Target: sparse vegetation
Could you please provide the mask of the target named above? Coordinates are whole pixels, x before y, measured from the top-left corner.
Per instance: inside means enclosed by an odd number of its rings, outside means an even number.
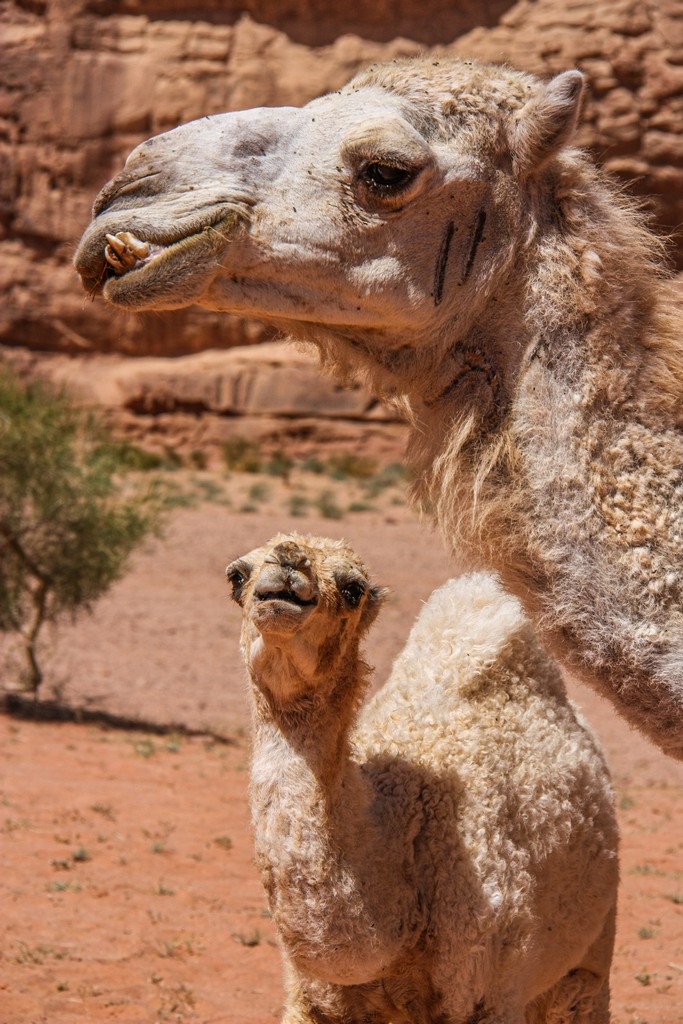
[[[323,518],[338,520],[343,518],[344,512],[338,503],[334,493],[330,490],[324,490],[315,501],[315,505]]]
[[[265,466],[265,470],[269,475],[281,477],[287,481],[295,464],[294,460],[278,448],[272,455],[270,459]]]
[[[338,452],[329,456],[327,463],[329,475],[335,479],[344,479],[353,478],[363,480],[367,480],[376,475],[377,469],[377,460],[373,458],[359,455],[352,452]]]
[[[271,491],[268,485],[264,482],[259,481],[255,483],[249,488],[248,497],[250,502],[257,503],[263,502],[269,499]]]
[[[304,516],[309,509],[310,502],[306,496],[300,493],[291,494],[288,504],[288,510],[290,515],[295,517]]]
[[[305,472],[309,472],[318,475],[322,475],[325,471],[325,463],[316,456],[308,456],[301,464],[301,469]]]
[[[366,481],[364,488],[366,495],[370,498],[375,498],[384,490],[391,487],[396,487],[404,484],[408,478],[405,466],[401,463],[394,462],[387,465],[380,470]]]
[[[153,741],[147,737],[136,741],[134,744],[134,750],[137,755],[143,758],[147,759],[153,756],[156,752],[156,747]]]
[[[217,836],[213,841],[215,845],[226,851],[232,850],[233,846],[233,841],[229,836],[225,835]]]
[[[222,452],[226,467],[230,470],[251,473],[257,473],[262,470],[263,464],[258,445],[246,438],[238,436],[227,440],[222,444]]]
[[[353,512],[378,511],[377,499],[387,490],[394,491],[382,504],[396,506],[405,506],[404,493],[408,475],[403,463],[393,462],[380,467],[377,459],[354,451],[335,451],[324,459],[313,453],[298,460],[280,448],[271,449],[266,445],[242,436],[236,436],[222,443],[221,450],[228,474],[221,479],[207,473],[166,481],[170,504],[174,507],[191,507],[200,502],[210,501],[233,507],[241,513],[254,514],[273,501],[286,508],[290,516],[299,517],[316,510],[325,518],[342,519],[346,511]],[[315,499],[306,493],[307,484],[306,477],[312,474],[329,478],[331,485]],[[293,492],[284,496],[276,483],[271,487],[263,478],[249,485],[238,477],[242,474],[270,476],[282,481]],[[196,449],[189,454],[189,462],[200,469],[208,464],[205,453]]]
[[[204,470],[207,468],[208,462],[207,456],[204,450],[200,449],[193,449],[190,454],[190,461],[195,468],[199,470]]]
[[[164,459],[159,453],[147,451],[132,443],[122,439],[111,438],[98,444],[93,451],[94,457],[104,462],[109,461],[113,471],[120,469],[125,469],[142,472],[159,470],[165,468]]]
[[[5,369],[0,369],[0,630],[20,636],[26,666],[20,680],[24,688],[36,694],[43,678],[38,649],[39,634],[45,623],[89,607],[123,574],[127,557],[156,524],[161,507],[158,490],[122,485],[121,476],[135,463],[140,468],[140,452],[131,445],[108,438],[100,422],[42,384],[23,385]]]
[[[259,945],[261,941],[261,935],[258,928],[251,933],[247,934],[240,932],[232,934],[233,939],[240,944],[247,947],[254,947]]]
[[[91,810],[112,822],[116,820],[116,815],[112,805],[98,802],[91,806]]]

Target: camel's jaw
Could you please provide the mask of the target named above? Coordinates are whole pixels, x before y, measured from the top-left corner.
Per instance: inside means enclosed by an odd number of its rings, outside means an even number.
[[[132,310],[150,308],[176,308],[197,300],[204,292],[211,281],[221,255],[246,219],[246,210],[237,205],[217,211],[203,223],[189,222],[179,231],[160,230],[140,222],[140,217],[130,217],[127,224],[121,215],[106,215],[96,219],[84,236],[75,256],[74,263],[83,285],[91,296],[100,294],[113,305]]]

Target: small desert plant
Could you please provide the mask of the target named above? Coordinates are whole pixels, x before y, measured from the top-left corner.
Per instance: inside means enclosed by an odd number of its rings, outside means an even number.
[[[339,505],[333,492],[328,490],[322,492],[316,501],[315,504],[322,517],[330,519],[342,519],[344,514],[343,510]]]
[[[309,506],[309,500],[304,494],[297,492],[292,494],[289,500],[288,507],[289,515],[296,517],[303,516],[307,513]]]
[[[374,476],[377,471],[377,463],[376,459],[351,452],[340,452],[331,455],[327,462],[329,475],[336,479],[343,479],[352,478],[366,480]]]
[[[266,483],[262,481],[256,481],[249,489],[246,502],[241,506],[240,511],[244,513],[253,513],[257,511],[261,503],[268,500],[270,496],[270,489]]]
[[[312,455],[306,458],[301,464],[301,469],[306,472],[310,472],[319,475],[325,472],[325,463],[316,456]]]
[[[217,837],[213,840],[214,844],[226,851],[229,851],[233,849],[233,841],[228,835],[222,835]]]
[[[164,468],[164,457],[158,453],[147,451],[126,440],[113,438],[101,441],[93,448],[90,456],[104,464],[109,463],[113,470],[119,471],[125,469],[136,471],[152,471]]]
[[[270,488],[266,482],[258,481],[250,486],[248,494],[249,501],[255,503],[260,503],[266,501],[270,498]]]
[[[222,453],[227,469],[250,473],[259,473],[262,469],[262,459],[257,445],[246,438],[239,436],[226,439],[222,446]]]
[[[384,490],[388,488],[397,486],[405,482],[407,478],[406,470],[402,463],[394,463],[386,464],[378,473],[368,479],[364,486],[366,495],[370,498],[376,497]]]
[[[292,470],[294,466],[294,460],[278,448],[272,454],[265,466],[265,470],[269,475],[282,477],[286,481],[288,481]]]
[[[120,496],[116,470],[129,465],[132,445],[119,450],[96,420],[42,384],[21,385],[9,371],[0,367],[0,631],[20,635],[27,668],[25,678],[26,687],[36,693],[43,676],[37,653],[37,642],[42,625],[81,608],[89,608],[123,572],[128,555],[157,522],[162,503],[153,488],[142,493],[129,487],[127,497]],[[126,455],[117,462],[117,451]]]

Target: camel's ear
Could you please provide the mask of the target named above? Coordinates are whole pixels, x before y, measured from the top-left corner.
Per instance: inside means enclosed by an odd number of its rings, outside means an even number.
[[[382,604],[389,593],[388,588],[372,585],[368,589],[365,603],[362,614],[362,622],[363,630],[367,630],[371,626],[378,614]]]
[[[511,135],[511,151],[516,172],[523,176],[533,174],[543,167],[554,154],[569,142],[575,130],[579,115],[584,85],[584,77],[581,72],[574,70],[561,73],[542,87],[538,94],[525,105],[517,116]]]

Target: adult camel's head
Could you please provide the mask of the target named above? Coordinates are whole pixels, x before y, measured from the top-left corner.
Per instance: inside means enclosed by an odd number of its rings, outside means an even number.
[[[298,108],[264,108],[207,117],[146,141],[131,153],[123,171],[102,190],[74,262],[87,290],[126,310],[171,309],[192,303],[257,317],[333,350],[335,358],[363,365],[393,390],[403,390],[407,380],[424,390],[444,356],[456,337],[462,338],[505,289],[503,282],[512,275],[520,292],[519,264],[533,238],[534,208],[544,202],[542,180],[575,126],[582,89],[581,73],[569,70],[545,84],[523,73],[478,63],[424,58],[369,68],[342,90]]]

